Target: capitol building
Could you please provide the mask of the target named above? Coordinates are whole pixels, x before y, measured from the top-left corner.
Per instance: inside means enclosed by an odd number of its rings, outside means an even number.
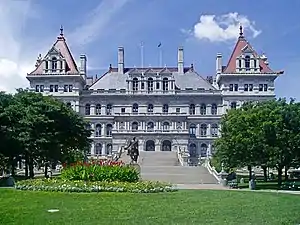
[[[241,27],[239,35],[237,31],[237,42],[228,61],[224,63],[222,54],[216,54],[216,62],[215,75],[206,77],[201,77],[192,65],[184,62],[184,47],[178,47],[178,59],[175,66],[153,67],[142,68],[126,66],[126,56],[124,47],[119,47],[117,51],[118,65],[110,65],[107,72],[97,78],[87,75],[87,55],[80,55],[80,65],[76,65],[74,58],[68,46],[62,28],[60,34],[53,45],[44,57],[40,55],[37,60],[35,70],[26,75],[30,83],[30,90],[59,98],[75,111],[81,114],[89,121],[93,130],[91,137],[93,141],[90,152],[90,157],[111,155],[127,144],[128,140],[137,137],[140,151],[187,151],[191,160],[211,156],[214,152],[214,141],[219,135],[219,123],[222,116],[227,110],[241,106],[245,102],[251,100],[267,100],[275,97],[275,91],[274,80],[284,72],[272,70],[265,55],[259,55],[245,38]]]

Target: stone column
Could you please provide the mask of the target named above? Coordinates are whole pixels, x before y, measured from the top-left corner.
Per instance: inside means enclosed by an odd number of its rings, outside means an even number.
[[[106,155],[106,143],[103,143],[101,151],[101,155],[103,156]]]
[[[93,123],[91,123],[91,129],[94,131],[91,133],[91,137],[94,137],[95,135],[95,124]]]
[[[211,124],[209,124],[211,123],[207,124],[207,136],[210,137],[211,135]]]
[[[161,151],[161,144],[159,140],[154,140],[155,142],[155,151]]]
[[[101,124],[101,136],[106,136],[106,132],[105,134],[106,128],[105,130],[106,126],[105,124]]]
[[[208,145],[207,154],[208,158],[209,157],[212,155],[211,148],[211,141]]]
[[[89,115],[95,115],[96,114],[95,111],[95,104],[91,104],[91,114]]]
[[[92,142],[91,147],[90,154],[93,155],[95,154],[95,144],[96,143]]]
[[[75,112],[79,112],[78,113],[80,112],[80,108],[79,101],[75,101]]]

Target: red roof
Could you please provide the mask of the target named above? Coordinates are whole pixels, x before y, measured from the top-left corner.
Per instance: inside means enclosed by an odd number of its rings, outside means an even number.
[[[252,54],[256,57],[258,57],[258,55],[247,40],[245,38],[242,32],[242,28],[240,28],[241,32],[234,49],[229,60],[227,65],[223,71],[223,73],[236,73],[236,59],[243,53],[243,49],[244,49],[248,46],[249,49],[252,49]],[[268,65],[261,59],[259,61],[260,68],[260,72],[263,73],[274,73],[274,71],[270,69]]]
[[[67,44],[62,32],[62,27],[60,36],[58,36],[56,41],[51,49],[53,49],[57,50],[66,61],[66,69],[67,69],[66,73],[69,74],[75,74],[79,73],[76,63]],[[30,73],[30,75],[34,75],[43,74],[43,68],[42,59],[37,65],[36,69]],[[50,53],[48,52],[44,58]]]

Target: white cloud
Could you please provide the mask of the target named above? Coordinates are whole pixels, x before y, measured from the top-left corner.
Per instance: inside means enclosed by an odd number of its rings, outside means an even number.
[[[237,40],[236,39],[239,33],[239,26],[242,25],[244,32],[246,32],[248,36],[250,36],[254,38],[259,35],[262,31],[255,29],[255,22],[248,19],[247,16],[241,15],[240,16],[237,12],[233,12],[219,16],[213,15],[201,15],[199,22],[195,24],[193,30],[188,32],[196,38],[200,40],[208,40],[212,42],[224,42],[233,40]]]
[[[116,14],[131,0],[103,0],[87,17],[83,24],[75,29],[68,37],[72,45],[78,46],[85,45],[93,41],[104,33],[106,33],[106,29],[109,29],[108,25]]]
[[[43,43],[38,43],[28,51],[24,51],[25,44],[34,37],[26,36],[25,37],[23,32],[28,18],[38,19],[39,13],[32,8],[37,4],[32,5],[32,0],[0,0],[0,25],[1,29],[0,42],[0,91],[14,92],[16,88],[24,87],[25,88],[29,86],[26,75],[33,70],[37,57],[39,53],[45,53],[51,46],[50,44],[54,42],[57,34],[53,34],[53,37],[40,37]],[[79,26],[68,35],[68,43],[74,43],[73,49],[90,43],[100,36],[110,25],[111,20],[116,13],[130,0],[103,0],[95,9],[92,13],[88,15],[84,23]],[[47,21],[41,20],[44,24]]]

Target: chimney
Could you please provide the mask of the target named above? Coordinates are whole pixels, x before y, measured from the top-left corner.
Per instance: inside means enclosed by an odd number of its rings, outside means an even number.
[[[80,74],[86,76],[86,72],[88,71],[86,71],[87,67],[86,65],[87,59],[86,55],[82,54],[80,56]]]
[[[216,59],[216,73],[218,74],[222,73],[222,54],[220,53],[218,53]]]
[[[124,49],[123,47],[119,47],[118,50],[118,73],[123,74],[124,74]]]
[[[178,50],[178,73],[183,74],[184,72],[184,60],[183,51],[183,47],[179,47]]]

